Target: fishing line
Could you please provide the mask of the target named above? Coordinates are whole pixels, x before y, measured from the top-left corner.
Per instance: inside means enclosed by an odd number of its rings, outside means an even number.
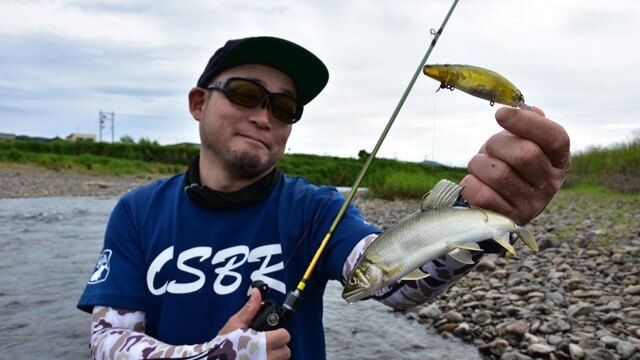
[[[251,328],[260,331],[272,330],[282,327],[296,312],[302,300],[302,294],[317,264],[319,259],[350,204],[358,189],[365,175],[383,142],[414,84],[429,56],[436,44],[458,1],[454,0],[441,26],[434,36],[426,53],[422,59],[411,80],[378,140],[374,148],[368,157],[350,190],[332,224],[321,242],[296,289],[288,293],[283,304],[279,305],[270,300],[263,302],[260,310],[252,322]],[[265,288],[266,284],[258,283],[254,287],[268,291],[268,287]]]
[[[302,292],[316,265],[320,256],[324,250],[352,200],[364,177],[390,129],[405,101],[417,78],[420,73],[439,38],[454,9],[459,0],[454,1],[441,26],[435,34],[427,51],[420,63],[413,76],[378,140],[374,148],[367,159],[350,190],[342,206],[334,220],[330,228],[315,254],[303,277],[296,288],[296,292]]]

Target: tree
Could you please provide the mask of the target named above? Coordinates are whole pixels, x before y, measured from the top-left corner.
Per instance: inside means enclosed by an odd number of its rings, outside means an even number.
[[[363,149],[358,152],[358,159],[360,160],[364,160],[369,157],[370,154],[364,149]]]
[[[130,136],[129,135],[125,135],[120,138],[120,142],[126,144],[135,144],[135,140]]]

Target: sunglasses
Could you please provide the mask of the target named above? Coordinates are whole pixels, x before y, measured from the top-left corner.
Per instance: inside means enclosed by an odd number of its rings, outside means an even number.
[[[303,105],[294,98],[286,94],[269,92],[264,86],[254,81],[244,78],[232,77],[226,81],[223,86],[222,82],[217,82],[207,87],[206,90],[218,90],[222,91],[230,102],[243,107],[250,108],[263,108],[268,107],[275,118],[287,124],[293,124],[300,120],[303,110]]]

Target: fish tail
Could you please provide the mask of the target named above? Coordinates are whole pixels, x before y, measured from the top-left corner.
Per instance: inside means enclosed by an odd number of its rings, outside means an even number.
[[[535,251],[538,251],[539,249],[538,245],[531,231],[528,229],[524,227],[518,227],[517,234],[518,238],[522,239],[526,246]]]

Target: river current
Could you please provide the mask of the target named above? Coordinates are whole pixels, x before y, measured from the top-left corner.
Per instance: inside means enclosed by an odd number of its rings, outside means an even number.
[[[88,359],[89,315],[77,310],[75,306],[100,251],[103,233],[111,210],[117,201],[116,197],[48,197],[44,198],[0,199],[0,298],[0,359],[45,358]],[[373,301],[367,301],[349,305],[340,297],[341,285],[335,281],[328,285],[325,295],[324,319],[328,359],[481,359],[475,347],[453,338],[446,339],[422,325]]]

